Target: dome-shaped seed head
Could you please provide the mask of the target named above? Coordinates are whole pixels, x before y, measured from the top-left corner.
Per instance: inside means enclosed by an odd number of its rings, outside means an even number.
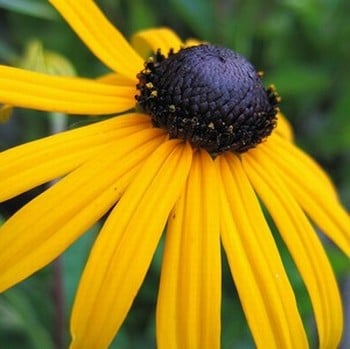
[[[228,49],[210,45],[201,45],[193,47],[182,49],[177,53],[170,52],[167,59],[159,51],[146,62],[144,70],[138,74],[139,82],[137,86],[140,94],[136,96],[136,100],[143,110],[151,115],[154,126],[166,129],[171,137],[187,140],[195,147],[200,147],[205,149],[214,156],[228,150],[239,153],[256,146],[271,133],[276,124],[277,105],[279,98],[273,87],[265,89],[261,80],[261,74],[242,56]]]

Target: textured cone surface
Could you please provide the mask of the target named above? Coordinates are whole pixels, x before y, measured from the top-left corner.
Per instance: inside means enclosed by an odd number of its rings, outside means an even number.
[[[183,49],[176,54],[170,53],[167,59],[159,51],[145,63],[145,69],[138,74],[139,82],[137,86],[140,92],[136,99],[143,110],[151,115],[154,126],[166,129],[172,138],[178,138],[190,141],[193,146],[206,149],[210,154],[215,155],[227,150],[238,152],[243,152],[257,145],[271,133],[276,124],[277,103],[278,97],[273,88],[265,89],[259,75],[251,64],[242,56],[228,49],[210,45],[202,45]]]

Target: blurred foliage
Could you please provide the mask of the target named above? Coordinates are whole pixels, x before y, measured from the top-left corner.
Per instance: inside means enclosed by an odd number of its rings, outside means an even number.
[[[281,108],[294,126],[297,142],[310,153],[327,169],[340,191],[340,195],[346,206],[350,208],[350,71],[348,67],[350,59],[350,2],[346,0],[235,0],[147,0],[98,0],[98,4],[114,24],[128,37],[137,30],[154,26],[168,26],[176,30],[183,39],[193,37],[229,47],[247,56],[259,70],[264,70],[266,84],[274,83],[283,99]],[[30,59],[41,57],[48,52],[69,66],[73,66],[79,76],[96,76],[108,70],[93,56],[55,11],[45,0],[0,0],[0,63],[21,66]],[[55,284],[51,265],[0,297],[0,348],[53,348],[56,336],[55,315],[52,293]],[[144,284],[124,325],[112,348],[154,348],[154,314],[161,261],[161,245]],[[254,348],[225,259],[223,266],[222,348]],[[16,109],[8,122],[0,125],[0,150],[46,135],[51,131],[50,120],[44,113]],[[65,301],[65,340],[68,340],[68,318],[77,283],[98,227],[97,225],[67,251],[63,258],[63,278]],[[283,258],[298,298],[298,303],[312,342],[316,342],[311,306],[303,283],[287,250],[276,234]],[[6,218],[42,190],[44,186],[0,205],[1,214]],[[347,261],[331,244],[327,244],[327,250],[340,281],[344,278],[348,268]],[[70,125],[86,122],[72,117]]]
[[[57,19],[58,16],[55,10],[46,2],[39,0],[29,0],[31,1],[23,0],[0,0],[0,7],[8,10],[35,17],[43,18],[48,19]]]
[[[45,73],[51,75],[73,76],[76,75],[75,70],[72,64],[64,56],[60,55],[53,51],[45,50],[42,44],[39,40],[30,40],[27,44],[24,52],[22,57],[18,60],[17,65],[24,69]]]

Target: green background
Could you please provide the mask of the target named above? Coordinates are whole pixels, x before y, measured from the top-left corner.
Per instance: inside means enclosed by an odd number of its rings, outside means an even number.
[[[97,2],[112,22],[128,37],[137,30],[157,26],[170,26],[184,39],[193,37],[232,48],[244,55],[260,70],[264,70],[266,84],[274,83],[283,99],[281,108],[294,127],[297,144],[317,159],[333,178],[345,207],[350,208],[350,65],[350,2],[346,0],[287,0],[283,1],[175,0],[101,0]],[[0,296],[0,348],[43,349],[67,347],[69,311],[78,280],[92,242],[99,228],[99,223],[65,253],[61,259],[45,268],[24,282]],[[94,77],[106,71],[105,67],[91,54],[45,0],[0,0],[0,64],[24,65],[26,48],[31,40],[39,40],[45,49],[57,52],[70,61],[79,76]],[[161,245],[144,284],[122,329],[112,348],[154,348],[154,314],[161,261]],[[254,348],[225,259],[223,260],[222,348]],[[0,125],[0,150],[52,133],[53,117],[43,113],[16,109],[10,121]],[[310,303],[305,288],[285,247],[276,235],[283,258],[298,299],[298,304],[313,347],[317,342]],[[349,274],[345,257],[326,240],[325,245],[337,275],[348,309],[350,295]],[[0,205],[0,220],[5,219],[44,188],[44,186]],[[68,127],[84,124],[84,118],[71,118]],[[344,338],[343,349],[350,345],[350,338]]]

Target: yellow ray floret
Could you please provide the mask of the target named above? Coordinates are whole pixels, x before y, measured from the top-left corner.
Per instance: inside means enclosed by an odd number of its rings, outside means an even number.
[[[319,333],[320,348],[336,348],[339,343],[342,330],[342,309],[340,301],[340,297],[335,278],[328,260],[320,241],[314,230],[299,206],[283,182],[283,177],[277,177],[273,167],[268,165],[268,159],[264,157],[258,151],[253,154],[244,154],[243,164],[257,192],[264,202],[275,222],[307,287],[313,306]]]
[[[148,116],[140,114],[127,114],[129,115],[111,119],[44,138],[21,145],[0,153],[0,181],[1,185],[0,198],[0,202],[9,199],[34,187],[66,174],[73,170],[88,160],[98,156],[108,144],[114,144],[117,140],[121,140],[131,134],[151,127],[150,119]]]
[[[71,348],[78,348],[91,349],[108,347],[115,334],[123,322],[146,273],[170,211],[183,187],[191,164],[192,150],[190,146],[177,140],[172,140],[164,143],[148,158],[108,219],[99,235],[91,253],[80,283],[72,315],[71,331],[73,339]],[[172,185],[168,186],[171,178]]]
[[[213,161],[204,150],[194,153],[193,163],[185,189],[169,217],[168,224],[157,309],[157,340],[159,348],[175,349],[179,348],[188,349],[194,348],[213,349],[220,347],[220,315],[221,293],[221,267],[219,225],[219,199],[217,189],[217,176]]]
[[[92,0],[49,0],[52,5],[56,8],[80,38],[101,61],[114,71],[126,76],[132,80],[136,80],[136,74],[143,68],[143,60],[134,50],[125,39],[121,33],[112,25]]]
[[[164,131],[149,128],[121,140],[116,140],[104,148],[102,152],[97,155],[30,202],[3,224],[0,229],[0,250],[2,251],[0,261],[0,292],[28,276],[54,259],[82,234],[105,213],[109,210],[122,195],[126,187],[134,176],[144,158],[148,156],[164,139]],[[124,165],[115,166],[116,163]]]
[[[3,66],[0,66],[1,102],[20,107],[53,112],[54,111],[67,113],[91,115],[92,114],[107,114],[116,113],[128,110],[135,106],[135,87],[113,85],[83,78],[50,76],[45,74],[14,68]]]
[[[159,48],[162,54],[167,55],[171,49],[177,52],[183,45],[181,39],[171,30],[167,28],[158,28],[154,29],[149,29],[140,31],[133,35],[131,42],[137,51],[146,59],[150,54],[156,52]]]
[[[238,158],[232,154],[227,154],[217,159],[222,180],[221,181],[222,239],[224,248],[227,255],[231,270],[247,320],[258,348],[302,348],[308,348],[307,340],[297,306],[295,298],[270,230],[264,217],[257,199]]]

